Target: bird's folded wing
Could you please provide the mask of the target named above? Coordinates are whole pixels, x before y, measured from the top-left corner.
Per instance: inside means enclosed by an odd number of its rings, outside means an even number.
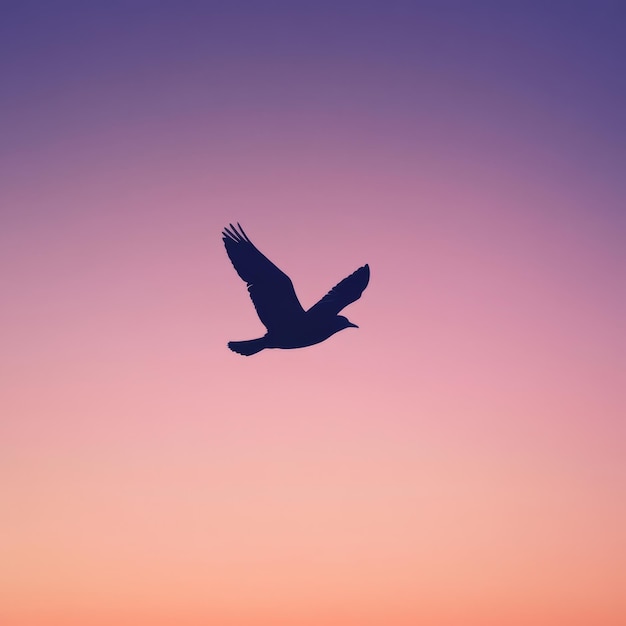
[[[250,295],[259,317],[269,331],[291,323],[305,313],[298,300],[292,282],[289,277],[260,252],[249,239],[238,223],[239,230],[231,224],[229,228],[225,228],[223,232],[223,239],[227,253],[235,269],[239,275],[247,284]]]
[[[345,307],[359,298],[368,284],[370,276],[369,265],[365,264],[349,276],[341,281],[306,313],[314,315],[336,315]]]

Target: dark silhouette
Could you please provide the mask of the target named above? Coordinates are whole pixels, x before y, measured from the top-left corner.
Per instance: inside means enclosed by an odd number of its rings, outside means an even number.
[[[236,271],[245,282],[258,315],[268,331],[262,338],[245,341],[232,341],[227,344],[230,349],[242,355],[249,356],[267,348],[291,349],[309,346],[322,342],[338,331],[350,327],[359,328],[345,317],[337,314],[345,307],[359,298],[369,282],[370,273],[369,266],[365,265],[340,282],[309,310],[305,312],[298,300],[291,279],[261,253],[249,239],[238,223],[239,231],[232,224],[222,232],[227,253]]]

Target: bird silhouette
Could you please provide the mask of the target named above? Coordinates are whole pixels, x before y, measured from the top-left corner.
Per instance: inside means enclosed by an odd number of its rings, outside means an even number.
[[[322,342],[340,330],[351,327],[359,328],[345,317],[337,314],[345,307],[359,298],[369,282],[370,270],[367,264],[361,267],[340,282],[309,310],[305,311],[298,300],[291,279],[258,250],[238,223],[236,228],[231,224],[222,233],[226,251],[237,273],[246,283],[253,303],[260,319],[267,329],[267,333],[262,337],[250,340],[229,342],[228,347],[233,351],[246,356],[252,355],[266,348],[294,349],[313,345]]]

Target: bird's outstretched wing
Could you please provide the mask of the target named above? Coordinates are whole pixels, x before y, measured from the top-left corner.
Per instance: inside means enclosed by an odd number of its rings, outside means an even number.
[[[260,252],[249,239],[239,224],[236,229],[231,223],[230,228],[226,227],[223,232],[223,239],[227,253],[237,273],[247,284],[250,295],[259,317],[269,331],[292,324],[299,317],[304,315],[304,311],[296,295],[292,282],[289,277]]]
[[[370,276],[370,272],[369,265],[366,264],[358,269],[349,276],[341,281],[310,309],[307,313],[315,316],[322,315],[336,315],[345,307],[359,298],[368,284]]]

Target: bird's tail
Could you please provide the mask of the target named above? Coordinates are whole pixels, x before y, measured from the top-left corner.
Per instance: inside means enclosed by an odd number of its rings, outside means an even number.
[[[232,341],[228,343],[228,347],[233,351],[246,356],[252,355],[264,349],[266,346],[264,337],[256,339],[243,341]]]

